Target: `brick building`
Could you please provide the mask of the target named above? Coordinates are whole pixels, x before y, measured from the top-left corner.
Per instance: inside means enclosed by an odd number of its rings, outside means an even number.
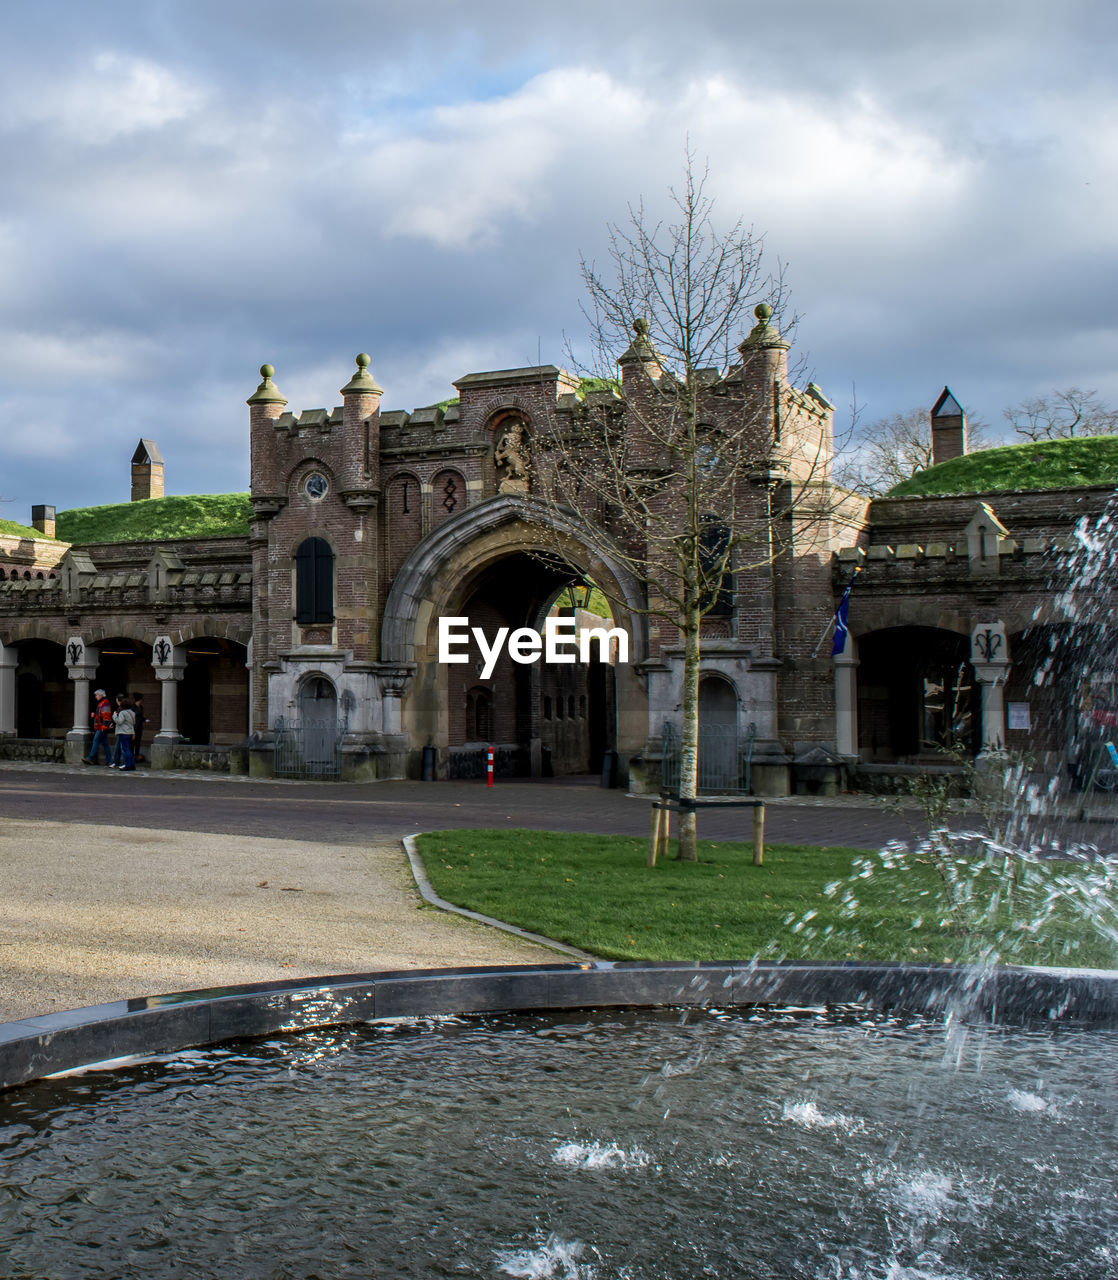
[[[154,766],[310,771],[359,778],[473,776],[492,744],[501,771],[537,774],[596,771],[613,751],[622,776],[638,787],[656,785],[663,725],[678,718],[683,652],[678,629],[648,613],[649,590],[624,554],[611,555],[576,517],[555,510],[540,520],[538,496],[549,442],[592,414],[610,413],[638,456],[643,416],[628,409],[668,387],[640,328],[619,361],[623,393],[581,390],[576,380],[551,365],[471,374],[456,381],[457,400],[408,412],[386,410],[364,354],[335,408],[290,412],[267,364],[248,403],[251,470],[249,535],[67,544],[54,537],[52,508],[35,508],[30,528],[0,535],[0,754],[76,758],[87,748],[90,696],[95,687],[145,693]],[[1035,731],[1007,727],[1005,705],[1029,703],[1055,548],[1065,546],[1080,515],[1097,518],[1110,494],[1102,488],[857,502],[830,486],[832,408],[818,388],[789,384],[783,340],[761,307],[736,369],[704,391],[703,420],[748,422],[756,464],[735,491],[739,515],[773,551],[738,564],[734,588],[702,623],[702,719],[750,741],[753,789],[776,794],[841,758],[877,764],[925,758],[947,740],[1035,745]],[[438,619],[460,616],[492,637],[501,627],[542,629],[548,615],[563,610],[584,624],[593,587],[628,640],[628,663],[600,654],[587,665],[517,664],[505,652],[488,673],[476,647],[460,665],[438,662]],[[159,499],[165,464],[154,441],[141,440],[130,462],[133,500]],[[944,456],[965,452],[965,420],[947,389],[931,412],[937,447]],[[827,627],[855,566],[848,644],[834,659]]]

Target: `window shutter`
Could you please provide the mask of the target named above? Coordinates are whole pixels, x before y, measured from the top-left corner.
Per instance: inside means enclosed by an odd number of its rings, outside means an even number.
[[[334,617],[333,602],[333,554],[329,545],[325,540],[316,538],[314,552],[315,563],[314,622],[319,623],[332,622]]]
[[[297,549],[295,560],[296,564],[296,622],[302,625],[333,622],[333,553],[328,543],[323,539],[315,537],[304,540]]]
[[[304,541],[299,547],[296,554],[296,622],[302,625],[309,625],[313,620],[314,584],[315,564],[312,543],[314,539]]]

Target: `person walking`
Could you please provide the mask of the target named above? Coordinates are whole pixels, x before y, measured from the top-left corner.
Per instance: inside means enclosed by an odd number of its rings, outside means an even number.
[[[135,719],[135,729],[134,740],[132,745],[134,758],[137,763],[146,761],[142,752],[142,742],[144,727],[147,721],[143,706],[143,694],[135,691],[132,696],[132,707]]]
[[[91,715],[93,737],[89,754],[83,758],[83,763],[90,765],[98,764],[98,753],[103,747],[105,756],[105,764],[111,764],[111,754],[109,744],[109,734],[113,727],[113,718],[112,705],[104,689],[98,689],[94,691],[95,708]]]
[[[115,758],[110,767],[116,767],[123,771],[135,771],[135,764],[132,747],[135,728],[135,715],[126,695],[122,694],[117,696],[117,708],[112,717],[117,736]]]

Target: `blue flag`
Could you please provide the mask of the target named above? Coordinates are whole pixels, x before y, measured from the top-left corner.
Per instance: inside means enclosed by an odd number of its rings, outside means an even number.
[[[855,578],[860,569],[856,568],[844,591],[834,615],[834,632],[832,648],[832,658],[844,652],[848,633],[848,618],[851,589]]]

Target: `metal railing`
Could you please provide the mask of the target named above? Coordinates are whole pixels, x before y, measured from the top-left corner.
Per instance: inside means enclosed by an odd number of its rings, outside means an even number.
[[[751,762],[757,729],[753,722],[743,734],[736,725],[700,723],[698,751],[698,795],[748,795],[751,789]],[[665,722],[663,730],[661,765],[661,790],[664,795],[678,796],[680,780],[681,732],[675,725]]]
[[[337,779],[341,777],[341,748],[348,724],[335,718],[288,721],[279,716],[274,723],[273,776],[280,777],[319,780]]]

